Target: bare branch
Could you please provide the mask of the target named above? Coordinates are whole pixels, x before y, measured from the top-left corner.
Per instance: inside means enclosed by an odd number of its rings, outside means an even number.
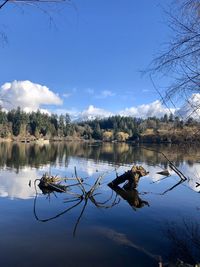
[[[6,4],[9,0],[4,1],[0,6],[0,9],[3,8],[4,4],[5,6]]]

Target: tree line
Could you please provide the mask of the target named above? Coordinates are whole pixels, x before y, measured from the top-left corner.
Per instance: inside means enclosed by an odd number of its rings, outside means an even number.
[[[18,108],[6,112],[0,109],[0,138],[10,138],[16,140],[21,137],[36,139],[43,138],[53,140],[90,140],[113,141],[123,141],[162,142],[170,142],[187,141],[192,138],[198,141],[198,130],[200,126],[199,122],[191,118],[184,121],[172,114],[169,115],[165,114],[162,118],[152,117],[144,119],[132,117],[114,116],[106,118],[80,122],[71,122],[69,114],[60,115],[43,113],[39,110],[35,112],[27,113],[18,107]]]

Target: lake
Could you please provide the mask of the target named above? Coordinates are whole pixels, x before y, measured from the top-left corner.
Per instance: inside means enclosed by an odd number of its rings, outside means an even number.
[[[47,145],[0,143],[0,203],[1,208],[0,225],[0,266],[40,267],[48,266],[67,267],[92,266],[96,267],[147,266],[159,266],[159,261],[166,263],[180,259],[188,263],[193,264],[200,261],[200,193],[200,185],[200,149],[196,146],[177,146],[173,145],[153,146],[136,146],[123,143],[91,143],[55,143]],[[131,195],[127,196],[122,187],[118,193],[110,188],[107,184],[126,171],[131,169],[132,165],[142,165],[150,174],[140,178],[138,187],[132,191]],[[83,181],[83,189],[76,185],[70,187],[66,193],[42,192],[38,186],[39,180],[44,173],[75,179],[75,167],[78,175]],[[84,189],[87,193],[100,176],[102,181],[96,188],[91,197],[86,200],[80,197]],[[180,181],[180,177],[169,166],[169,162],[166,157],[187,177],[187,181]],[[157,173],[166,169],[170,172],[170,176],[166,177]],[[64,184],[76,184],[77,180],[71,180]]]

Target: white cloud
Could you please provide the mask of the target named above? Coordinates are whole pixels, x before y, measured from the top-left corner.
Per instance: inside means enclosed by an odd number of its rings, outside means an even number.
[[[85,92],[91,95],[94,94],[94,89],[88,88],[84,91],[87,91]]]
[[[104,90],[103,92],[102,90],[102,96],[106,97],[113,96],[116,94],[114,93],[113,92],[108,90]]]
[[[64,93],[62,96],[65,98],[67,98],[71,96],[73,94],[69,93]]]
[[[24,111],[28,112],[35,111],[39,109],[45,113],[50,114],[49,109],[44,109],[43,106],[46,105],[62,105],[62,100],[59,95],[50,90],[49,88],[43,85],[37,84],[27,80],[28,81],[18,81],[8,82],[4,84],[0,87],[0,104],[4,110],[9,110],[20,106]],[[169,109],[162,105],[160,101],[158,100],[148,104],[144,104],[137,106],[128,107],[123,110],[114,113],[110,111],[90,105],[87,109],[82,111],[75,109],[55,109],[51,111],[59,114],[63,114],[67,113],[71,116],[72,120],[84,120],[91,119],[108,117],[114,115],[128,116],[144,118],[156,116],[158,118],[170,113]],[[185,118],[192,117],[196,119],[200,119],[200,94],[196,93],[197,94],[192,94],[190,98],[183,104],[181,108],[171,109],[171,112],[178,116]],[[95,96],[95,92],[94,89],[88,88],[84,91],[88,94],[93,95],[95,99],[104,99],[115,96],[115,93],[109,90],[105,90],[101,91],[99,95]],[[73,88],[70,93],[67,92],[62,95],[65,99],[73,93],[77,92],[77,88]]]
[[[8,82],[4,84],[0,87],[0,95],[3,100],[0,103],[2,107],[8,110],[19,107],[28,112],[33,111],[40,109],[41,105],[48,105],[52,104],[54,105],[58,105],[62,104],[62,101],[58,95],[53,92],[47,87],[39,84],[33,83],[31,81],[25,80],[27,81],[14,81],[10,83]]]
[[[119,112],[120,115],[123,116],[130,116],[143,118],[152,117],[154,116],[160,118],[158,117],[162,117],[165,114],[169,114],[170,112],[167,108],[163,106],[159,100],[157,100],[149,104],[145,104],[135,107],[126,108],[126,109]],[[174,114],[174,109],[171,109],[172,114],[173,112]]]
[[[82,112],[81,113],[80,115],[82,120],[89,120],[97,118],[101,118],[108,117],[114,115],[113,113],[100,108],[97,108],[92,105],[90,105],[87,109]]]
[[[149,93],[154,91],[147,89],[143,89],[142,92],[145,93]]]
[[[113,113],[100,108],[95,107],[92,105],[91,104],[88,108],[82,111],[78,111],[78,110],[74,108],[70,109],[57,109],[51,112],[54,113],[55,113],[59,115],[63,114],[67,114],[66,113],[70,115],[72,121],[77,121],[90,120],[98,118],[102,118],[107,117],[114,115]]]
[[[139,106],[127,108],[118,112],[114,113],[110,111],[93,106],[95,105],[90,105],[87,109],[82,111],[82,112],[75,109],[68,110],[62,109],[57,109],[56,112],[58,115],[68,113],[70,116],[72,120],[90,120],[98,118],[104,118],[116,115],[127,116],[129,116],[141,118],[154,117],[152,116],[160,117],[164,116],[166,114],[170,115],[170,110],[163,106],[159,100],[157,100],[153,102],[148,104],[144,104]],[[176,111],[173,109],[171,109],[171,112],[173,113]]]
[[[198,120],[200,119],[200,94],[198,93],[194,94],[192,94],[192,95],[182,106],[182,107],[175,112],[175,115],[180,116],[185,119],[191,117]]]
[[[102,90],[100,94],[95,97],[97,98],[101,99],[99,98],[105,98],[115,96],[116,94],[109,90],[103,90],[103,92]]]
[[[66,109],[62,108],[64,109],[58,109],[52,110],[52,113],[56,113],[57,115],[61,115],[61,114],[63,115],[68,114],[70,117],[72,121],[78,120],[81,116],[81,112],[74,108],[70,109]]]

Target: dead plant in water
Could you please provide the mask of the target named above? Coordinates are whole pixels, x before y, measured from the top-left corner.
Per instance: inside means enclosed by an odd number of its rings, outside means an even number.
[[[113,191],[111,192],[111,196],[102,202],[97,200],[96,196],[102,194],[96,192],[102,184],[103,177],[109,172],[106,172],[98,177],[95,182],[90,188],[89,190],[86,190],[85,183],[84,179],[79,177],[77,174],[76,166],[74,169],[75,178],[65,178],[61,179],[56,177],[48,177],[45,173],[41,179],[35,179],[35,187],[36,195],[34,201],[34,208],[33,212],[36,219],[41,222],[46,222],[57,218],[78,206],[83,202],[84,203],[79,216],[75,224],[73,232],[73,236],[75,236],[78,225],[81,219],[89,201],[93,204],[98,208],[102,208],[107,209],[112,207],[116,205],[120,202],[120,198],[117,195],[113,196]],[[75,202],[76,203],[67,208],[63,211],[51,217],[45,219],[41,219],[37,214],[37,200],[38,194],[36,184],[37,180],[40,182],[38,186],[42,183],[44,185],[49,189],[52,189],[48,192],[48,196],[50,200],[50,194],[53,193],[56,197],[54,191],[68,194],[68,198],[65,198],[64,203],[71,203]],[[78,183],[65,185],[65,190],[62,191],[63,185],[58,184],[62,179],[66,182],[70,180],[76,180]],[[81,194],[70,190],[73,187],[75,187],[81,191]],[[62,189],[58,190],[55,189]]]

